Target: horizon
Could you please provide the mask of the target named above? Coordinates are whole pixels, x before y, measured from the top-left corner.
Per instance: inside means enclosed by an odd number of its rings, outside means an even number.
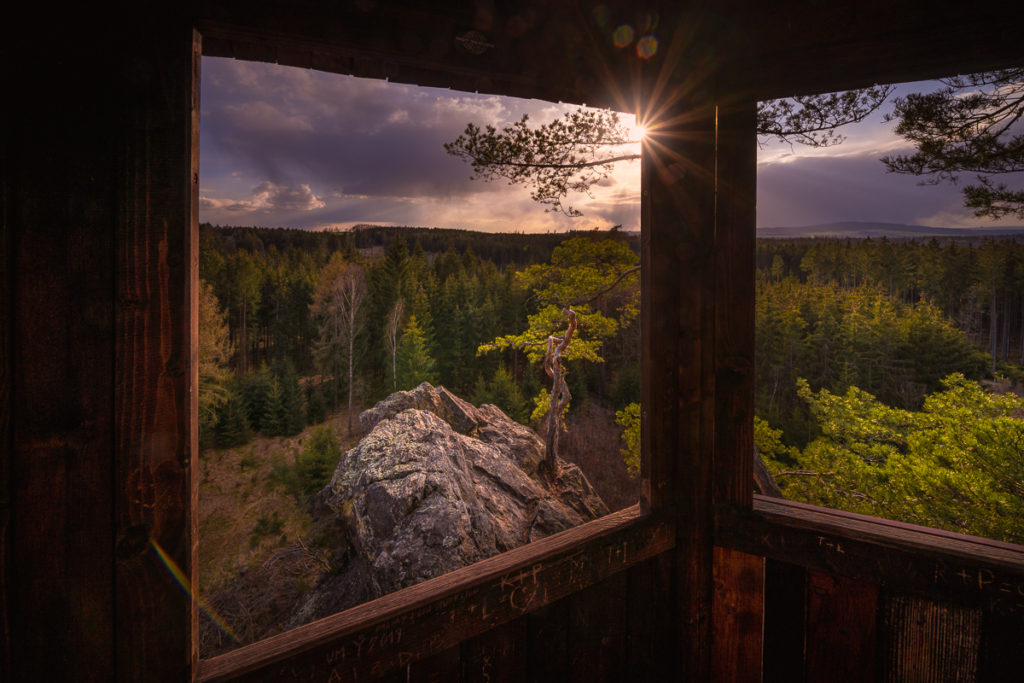
[[[458,136],[469,122],[501,128],[527,114],[533,122],[544,123],[577,108],[570,105],[400,84],[256,62],[203,56],[200,103],[200,222],[222,225],[273,225],[300,230],[344,230],[361,223],[390,227],[429,226],[485,232],[559,232],[607,229],[618,224],[627,232],[640,229],[639,162],[620,163],[591,196],[569,198],[585,215],[577,219],[546,211],[529,197],[529,188],[469,179],[471,168],[445,153],[442,145]],[[886,174],[879,157],[908,148],[877,111],[861,123],[843,127],[844,143],[822,149],[758,139],[757,228],[817,226],[853,222],[884,223],[935,228],[1012,228],[1020,220],[1009,217],[999,221],[974,217],[963,205],[957,185],[921,185],[918,177]],[[933,81],[898,85],[894,96],[936,88]],[[632,115],[619,114],[625,126],[635,126]]]

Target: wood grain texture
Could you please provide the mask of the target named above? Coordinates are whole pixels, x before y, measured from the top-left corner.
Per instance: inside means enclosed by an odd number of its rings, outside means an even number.
[[[877,586],[811,570],[808,575],[806,630],[806,680],[812,683],[868,683],[876,680],[876,657],[878,593]]]
[[[425,658],[407,667],[407,677],[401,680],[411,683],[446,683],[459,679],[461,668],[461,646],[455,646]],[[399,670],[399,674],[403,673]]]
[[[753,446],[755,247],[756,201],[756,104],[753,100],[720,105],[717,117],[716,208],[715,253],[716,262],[715,375],[715,501],[750,506],[753,486],[752,460]]]
[[[644,108],[639,115],[648,127],[642,162],[643,280],[643,364],[648,370],[642,392],[647,421],[641,438],[649,444],[646,500],[651,508],[673,516],[678,534],[672,577],[673,593],[671,636],[679,646],[666,653],[670,667],[698,681],[710,678],[711,652],[710,634],[712,579],[711,514],[715,427],[714,374],[715,350],[715,110],[711,89],[714,73],[708,54],[691,53],[693,33],[702,30],[702,17],[672,15],[679,23],[669,22],[676,30],[666,36],[664,64],[645,73]],[[662,68],[672,70],[684,63],[692,68],[693,78],[686,89],[671,87]]]
[[[880,585],[912,595],[940,600],[946,600],[1024,619],[1024,548],[1000,542],[780,500],[756,497],[753,512],[731,508],[720,508],[716,517],[716,542],[724,546]]]
[[[516,683],[530,679],[528,675],[526,620],[519,618],[496,627],[463,642],[461,648],[461,674],[459,680],[463,683]]]
[[[290,8],[256,1],[244,15],[224,11],[213,2],[202,8],[198,21],[210,55],[268,62],[420,85],[622,108],[623,104],[615,95],[616,74],[638,61],[633,50],[617,50],[594,22],[588,7],[573,3],[545,3],[542,10],[522,4],[492,3],[484,7],[467,4],[425,6],[399,3],[379,3],[370,8],[344,3],[318,6],[316,23],[311,23]],[[622,2],[606,3],[610,23],[634,21],[632,9]],[[479,53],[466,48],[466,38],[478,40]]]
[[[418,661],[583,589],[615,573],[673,548],[675,531],[669,525],[642,516],[636,506],[386,596],[335,615],[200,663],[200,678],[208,681],[240,676],[245,680],[291,680],[297,677],[332,677],[345,681],[380,676],[394,668]]]
[[[529,664],[527,680],[544,681],[567,681],[569,677],[569,638],[571,598],[565,598],[533,611],[522,617],[527,622],[527,647],[526,658]]]
[[[882,672],[881,680],[894,683],[969,683],[978,680],[982,616],[980,610],[960,607],[917,598],[897,595],[883,595],[881,602],[880,664]]]
[[[714,591],[713,636],[713,680],[758,683],[762,680],[762,651],[765,601],[764,558],[732,550],[716,547],[714,551]]]
[[[676,658],[665,656],[675,646],[672,634],[672,611],[674,602],[672,598],[672,556],[666,553],[655,557],[630,569],[627,573],[628,587],[627,617],[628,621],[628,659],[631,678],[638,681],[670,680],[676,673],[670,668]]]
[[[145,680],[154,670],[169,678],[190,679],[195,659],[195,615],[191,599],[156,552],[156,545],[188,576],[192,576],[194,479],[190,468],[195,449],[194,360],[196,255],[195,250],[196,175],[193,164],[196,37],[186,23],[180,26],[168,17],[168,25],[139,41],[128,41],[123,49],[135,59],[128,75],[131,96],[122,106],[119,119],[122,130],[119,148],[123,176],[117,192],[121,210],[117,222],[116,280],[115,429],[115,545],[117,553],[114,612],[118,680]]]
[[[631,678],[627,665],[627,577],[625,573],[619,573],[569,597],[568,677],[567,681],[582,683],[623,681]]]

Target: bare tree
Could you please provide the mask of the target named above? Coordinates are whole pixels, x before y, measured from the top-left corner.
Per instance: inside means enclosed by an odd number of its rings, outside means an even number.
[[[388,316],[385,328],[385,338],[392,361],[392,369],[393,391],[397,391],[397,357],[399,332],[404,311],[404,301],[400,296],[396,301],[394,306]]]
[[[352,418],[354,410],[354,342],[359,329],[359,314],[366,292],[366,279],[364,270],[357,264],[345,261],[341,253],[336,253],[325,268],[313,296],[311,310],[319,325],[319,332],[316,355],[321,368],[329,371],[335,381],[335,404],[337,404],[337,379],[343,359],[347,361],[348,391],[348,432],[352,433],[353,427]]]

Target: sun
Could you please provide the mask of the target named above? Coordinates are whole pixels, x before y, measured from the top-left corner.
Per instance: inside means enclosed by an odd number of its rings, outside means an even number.
[[[638,122],[628,126],[629,141],[634,142],[638,142],[643,141],[647,134],[647,127]]]

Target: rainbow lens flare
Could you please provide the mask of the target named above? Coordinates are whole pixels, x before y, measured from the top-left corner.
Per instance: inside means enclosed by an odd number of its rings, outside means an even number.
[[[191,583],[182,570],[154,539],[150,538],[149,543],[160,560],[186,593],[196,604],[213,622],[219,628],[236,643],[240,643],[239,639],[233,631],[216,612],[203,596],[199,594],[198,590],[193,590]]]

